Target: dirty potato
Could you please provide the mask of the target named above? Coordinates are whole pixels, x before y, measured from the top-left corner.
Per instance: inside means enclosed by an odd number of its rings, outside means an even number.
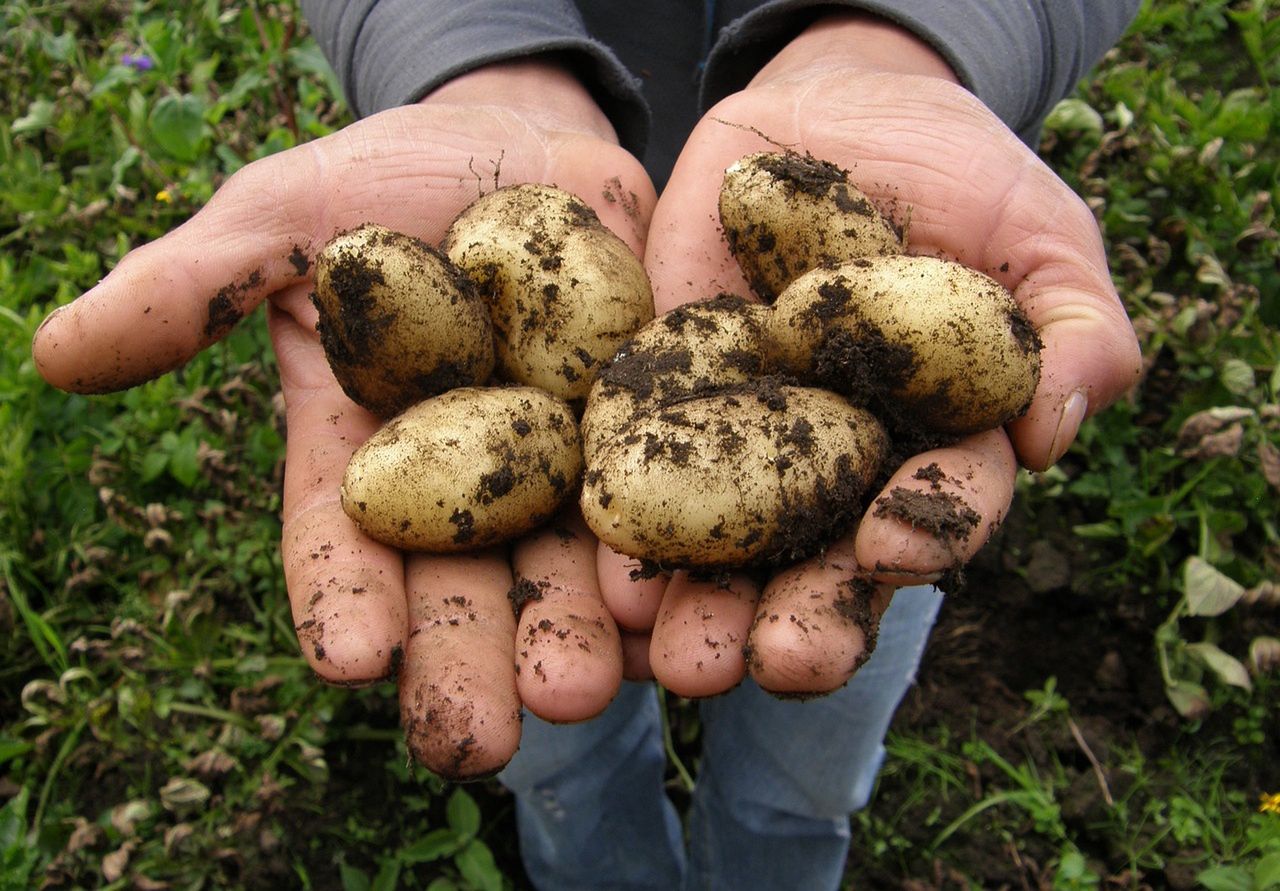
[[[370,223],[331,240],[317,255],[313,301],[319,312],[318,330],[326,356],[337,380],[350,398],[379,416],[391,417],[418,401],[457,387],[484,383],[494,366],[493,333],[487,310],[470,283],[442,254],[419,240]]]
[[[582,470],[580,439],[574,415],[566,403],[534,387],[459,388],[415,405],[385,424],[354,453],[346,471],[340,494],[344,510],[365,533],[382,542],[407,550],[443,553],[476,549],[515,537],[543,524],[576,489]]]
[[[600,540],[622,553],[666,567],[724,568],[787,563],[814,552],[861,514],[864,493],[877,475],[887,447],[885,431],[873,416],[829,391],[783,385],[768,377],[712,395],[691,399],[633,418],[621,437],[602,445],[585,477],[580,502],[584,518]]]
[[[614,437],[638,411],[737,385],[764,374],[762,315],[766,308],[728,295],[683,305],[651,321],[626,342],[599,375],[590,392],[582,422],[584,453],[590,456],[601,442]]]
[[[815,383],[846,393],[880,394],[880,405],[929,430],[956,436],[997,428],[1026,411],[1038,384],[1041,342],[1033,326],[1006,289],[989,277],[958,263],[922,256],[894,256],[860,259],[836,268],[812,270],[789,286],[774,305],[768,323],[770,356],[782,369]]]
[[[584,400],[600,366],[609,359],[627,338],[653,317],[651,289],[640,261],[621,239],[605,227],[587,204],[565,191],[546,185],[524,184],[498,189],[481,197],[461,213],[448,231],[443,248],[451,260],[469,275],[490,307],[495,330],[498,369],[505,380],[540,387],[565,400]]]
[[[864,194],[849,182],[846,171],[827,161],[790,151],[756,153],[741,159],[726,170],[719,201],[720,220],[732,252],[754,292],[767,303],[772,302],[791,281],[811,269],[865,256],[898,254],[902,249],[901,241],[890,223]]]

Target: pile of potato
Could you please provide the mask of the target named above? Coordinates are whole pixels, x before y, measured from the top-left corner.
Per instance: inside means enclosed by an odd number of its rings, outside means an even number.
[[[388,421],[352,456],[342,486],[343,509],[370,537],[409,550],[448,552],[471,550],[514,538],[544,523],[577,493],[583,465],[576,412],[570,403],[582,403],[597,372],[628,336],[653,317],[651,290],[640,262],[583,201],[561,190],[541,185],[518,185],[489,192],[465,209],[449,228],[442,249],[371,224],[329,241],[316,260],[316,302],[322,346],[338,381],[353,400]]]
[[[624,346],[592,388],[582,425],[586,468],[580,504],[585,520],[597,536],[616,550],[663,567],[725,568],[790,563],[819,550],[858,518],[890,452],[890,432],[938,441],[1001,426],[1027,409],[1038,382],[1040,339],[1009,293],[991,278],[960,264],[924,256],[907,256],[893,227],[838,167],[808,156],[787,152],[753,154],[727,169],[719,214],[730,247],[762,305],[730,297],[684,306],[653,321]]]
[[[316,265],[321,338],[338,379],[354,400],[391,420],[354,455],[343,485],[343,506],[366,533],[402,548],[435,551],[463,550],[513,538],[544,522],[577,491],[586,523],[602,541],[624,554],[665,567],[725,568],[790,562],[820,549],[860,516],[899,431],[952,438],[1001,426],[1025,411],[1038,384],[1040,340],[1010,294],[994,280],[955,262],[905,254],[898,232],[836,166],[792,151],[750,155],[726,170],[719,213],[729,245],[761,303],[725,296],[686,305],[653,320],[650,288],[639,262],[579,199],[546,186],[497,189],[462,212],[440,250],[373,226],[340,237],[325,248]],[[484,387],[493,373],[518,387]],[[586,400],[579,432],[572,406]]]

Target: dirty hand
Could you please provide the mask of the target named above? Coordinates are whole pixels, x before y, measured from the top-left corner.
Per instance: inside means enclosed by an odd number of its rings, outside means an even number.
[[[419,104],[378,114],[326,138],[251,164],[229,179],[204,209],[172,233],[131,253],[95,288],[49,317],[32,346],[41,375],[60,388],[85,394],[128,388],[178,367],[215,341],[265,298],[280,371],[288,424],[282,541],[286,581],[301,645],[315,672],[331,683],[359,686],[399,673],[402,715],[412,752],[429,768],[455,779],[485,775],[503,766],[518,747],[520,705],[549,720],[579,720],[600,712],[616,692],[622,674],[618,633],[600,598],[595,571],[595,541],[576,518],[522,541],[509,551],[447,557],[404,554],[362,536],[341,510],[338,489],[350,454],[377,428],[376,419],[347,398],[331,374],[317,335],[309,262],[333,234],[373,221],[437,245],[454,215],[495,181],[552,183],[582,196],[639,255],[654,193],[641,165],[617,145],[611,126],[578,82],[551,63],[530,61],[493,65],[451,81]],[[526,605],[518,623],[509,598],[514,576],[539,586],[543,597]]]
[[[1044,339],[1041,380],[1029,412],[1006,428],[983,433],[909,459],[885,487],[949,493],[963,529],[941,539],[890,514],[869,509],[858,529],[821,556],[773,576],[757,602],[755,581],[746,575],[712,583],[682,573],[637,584],[628,580],[629,562],[601,548],[600,577],[606,600],[625,635],[630,674],[648,671],[677,693],[693,696],[721,693],[749,672],[764,688],[780,692],[825,692],[843,685],[860,663],[878,617],[896,585],[933,582],[971,558],[1003,518],[1012,497],[1017,466],[1043,470],[1061,458],[1085,417],[1114,401],[1135,381],[1140,366],[1136,339],[1109,277],[1104,247],[1089,209],[989,110],[959,86],[949,66],[928,45],[883,20],[841,13],[819,21],[780,52],[745,89],[716,105],[691,134],[655,210],[645,257],[659,311],[724,292],[750,294],[718,226],[717,198],[724,168],[749,153],[786,147],[848,168],[853,182],[901,222],[909,211],[909,253],[952,257],[997,279],[1012,291]],[[871,571],[876,585],[848,585],[860,568]]]

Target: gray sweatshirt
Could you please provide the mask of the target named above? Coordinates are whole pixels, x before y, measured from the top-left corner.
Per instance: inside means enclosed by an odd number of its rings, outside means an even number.
[[[901,24],[935,47],[947,60],[965,85],[1026,141],[1034,143],[1045,115],[1088,71],[1125,30],[1142,0],[844,0],[648,0],[644,3],[592,0],[302,0],[302,8],[356,115],[365,116],[416,100],[455,76],[490,62],[539,54],[555,54],[573,68],[612,121],[624,146],[642,158],[660,189],[685,137],[704,109],[743,86],[782,46],[815,19],[838,8],[867,11]]]

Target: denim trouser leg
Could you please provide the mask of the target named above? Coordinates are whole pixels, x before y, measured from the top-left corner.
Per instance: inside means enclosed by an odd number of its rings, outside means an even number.
[[[848,815],[866,804],[884,754],[883,739],[898,703],[912,682],[943,595],[934,588],[901,588],[882,620],[877,651],[842,691],[804,702],[775,699],[749,681],[728,694],[703,702],[703,754],[690,819],[687,875],[678,819],[662,788],[665,760],[657,698],[651,685],[627,684],[602,716],[580,725],[552,725],[528,715],[520,751],[498,778],[515,794],[522,857],[532,882],[543,891],[635,889],[732,889],[738,891],[838,888],[849,844]]]
[[[690,820],[689,867],[685,889],[802,889],[814,891],[839,888],[849,844],[848,815],[866,805],[884,755],[883,741],[893,715],[913,679],[942,598],[934,587],[900,588],[882,619],[876,652],[844,688],[830,695],[806,701],[776,699],[748,681],[728,695],[703,702],[703,756]]]
[[[498,778],[516,796],[518,833],[522,859],[532,883],[541,891],[641,891],[671,891],[680,887],[685,864],[680,820],[663,789],[666,760],[656,691],[651,684],[624,683],[620,692],[603,714],[582,724],[553,725],[526,713],[520,749]]]

